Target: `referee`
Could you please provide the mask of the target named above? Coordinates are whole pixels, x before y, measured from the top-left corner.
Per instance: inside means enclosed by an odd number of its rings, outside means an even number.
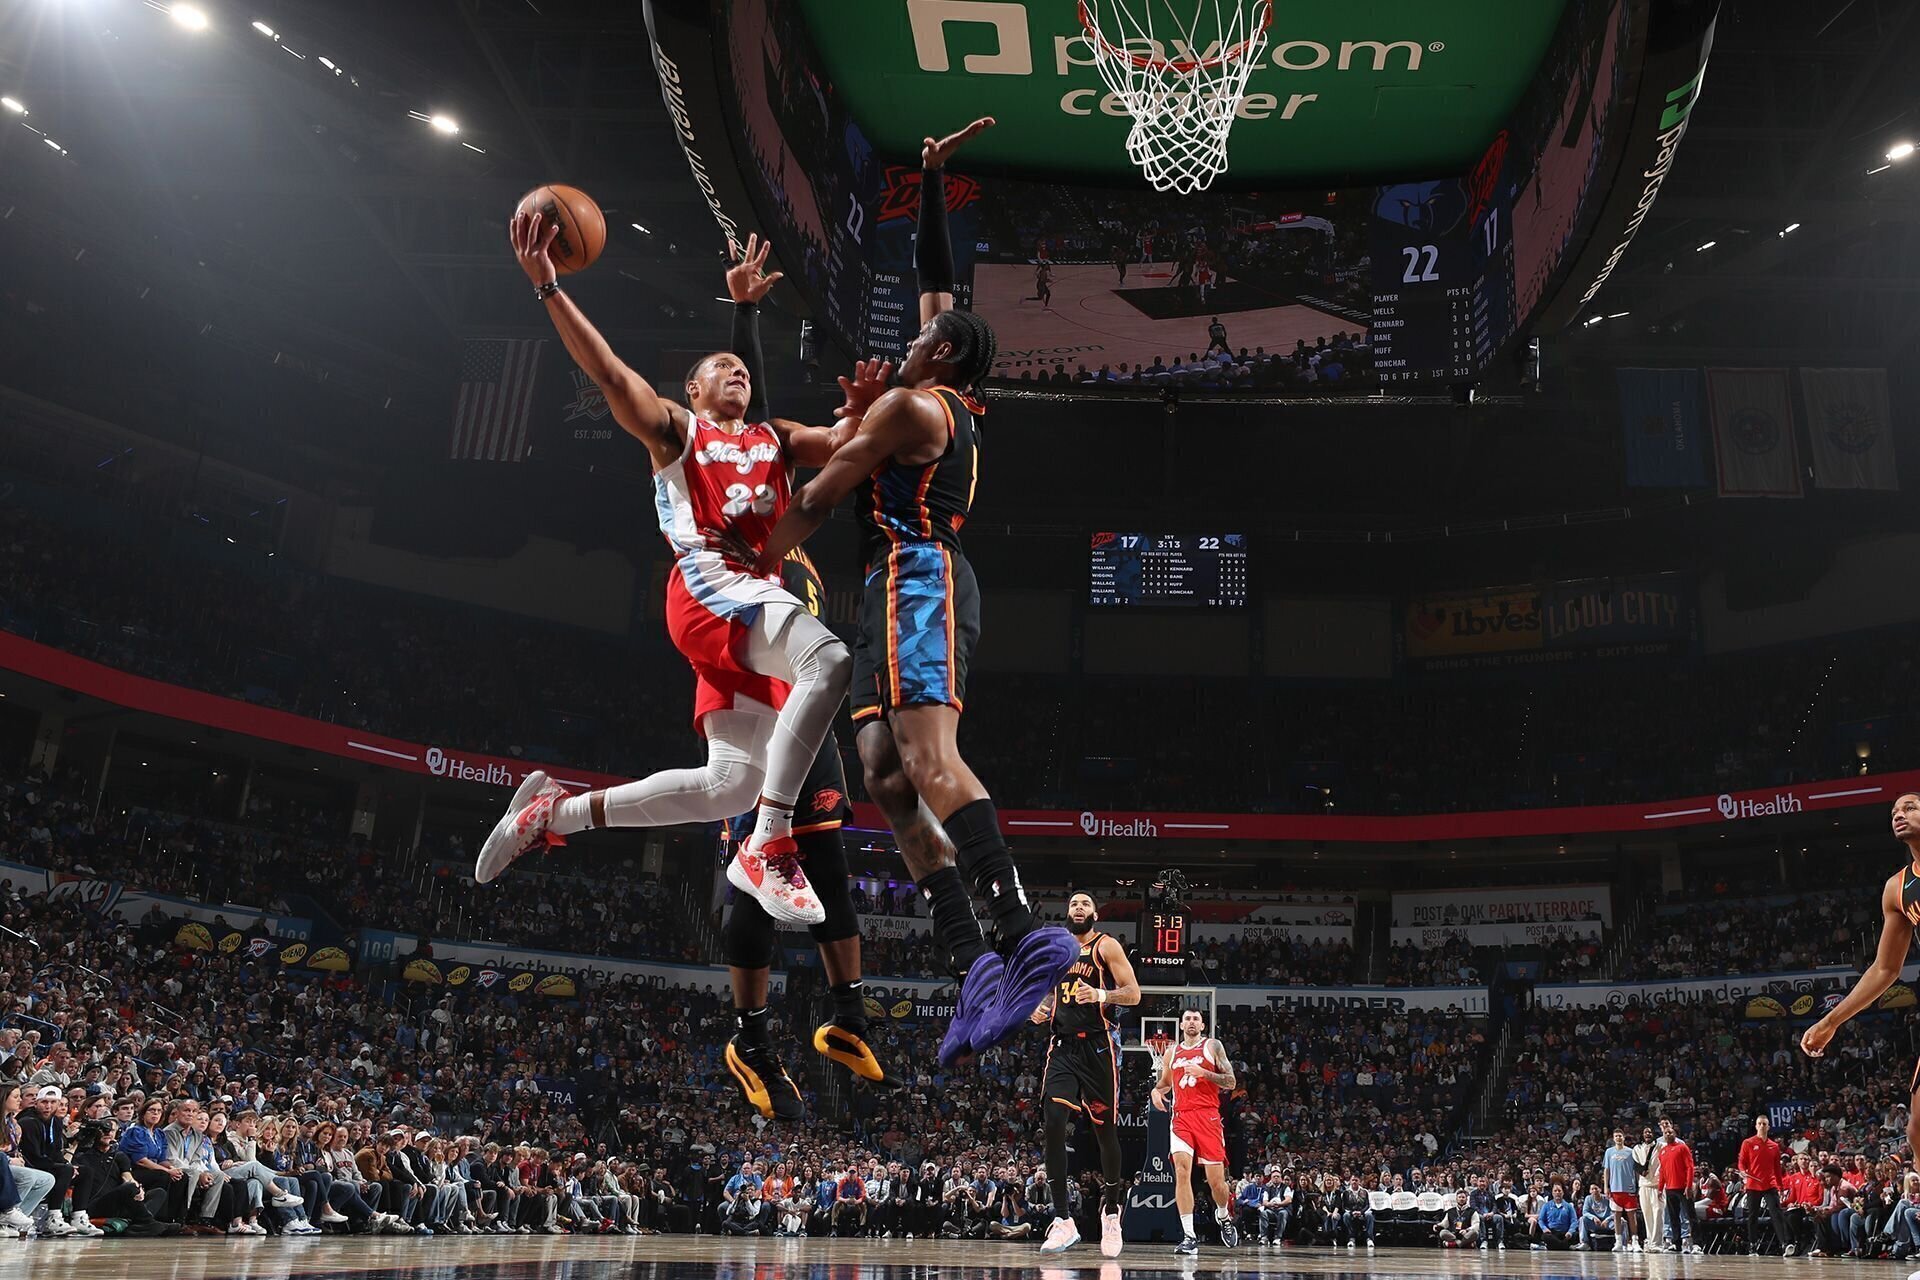
[[[1096,930],[1097,906],[1089,893],[1073,893],[1067,908],[1068,928],[1079,943],[1079,955],[1052,992],[1033,1013],[1032,1022],[1051,1022],[1051,1035],[1042,1081],[1045,1116],[1046,1166],[1054,1219],[1041,1253],[1060,1253],[1078,1243],[1081,1237],[1069,1211],[1066,1140],[1070,1121],[1078,1114],[1091,1126],[1100,1150],[1103,1186],[1101,1246],[1104,1255],[1115,1258],[1121,1251],[1120,1214],[1122,1198],[1121,1150],[1115,1124],[1118,1084],[1118,1053],[1109,1006],[1139,1004],[1140,988],[1123,946],[1113,937]]]

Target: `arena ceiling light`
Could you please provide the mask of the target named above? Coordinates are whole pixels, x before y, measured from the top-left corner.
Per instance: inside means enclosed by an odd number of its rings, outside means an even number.
[[[14,114],[24,116],[30,114],[29,110],[18,100],[10,96],[0,97],[0,107]]]
[[[1704,252],[1709,250],[1717,245],[1717,240],[1710,240],[1698,246],[1695,252]]]
[[[207,31],[210,27],[210,20],[205,11],[192,4],[174,4],[169,10],[169,16],[176,25],[191,32],[200,33]]]
[[[637,222],[630,223],[634,229],[644,234],[651,235],[651,231],[643,225]]]
[[[1798,222],[1793,222],[1784,227],[1778,234],[1780,238],[1784,238],[1788,235],[1800,228],[1802,224]]]
[[[431,116],[428,122],[435,131],[450,136],[457,135],[460,131],[460,126],[454,119],[445,115],[438,114]]]
[[[276,41],[280,39],[278,33],[264,22],[255,19],[251,24],[252,28],[265,37]]]
[[[1916,150],[1916,144],[1910,141],[1901,141],[1889,149],[1885,154],[1885,158],[1889,161],[1896,162],[1903,161],[1913,155]]]

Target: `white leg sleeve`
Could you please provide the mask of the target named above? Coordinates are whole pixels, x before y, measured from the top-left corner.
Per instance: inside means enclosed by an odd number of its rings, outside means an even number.
[[[776,723],[772,715],[740,710],[710,712],[702,721],[708,744],[708,761],[700,768],[666,770],[607,790],[604,803],[608,827],[643,827],[726,820],[753,808],[761,787],[768,744]]]
[[[851,656],[846,646],[824,624],[798,607],[770,605],[762,609],[759,620],[749,633],[744,662],[753,670],[790,683],[792,689],[774,727],[765,758],[765,779],[760,789],[767,798],[787,807],[793,806],[813,760],[830,731],[833,718],[847,692],[851,674]]]

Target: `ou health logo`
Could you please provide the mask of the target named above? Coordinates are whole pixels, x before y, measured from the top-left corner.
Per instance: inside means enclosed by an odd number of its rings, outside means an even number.
[[[1084,833],[1090,836],[1097,833],[1099,826],[1099,819],[1092,811],[1083,811],[1079,817],[1079,824]]]
[[[442,776],[446,770],[446,758],[444,752],[436,746],[428,748],[425,758],[425,762],[430,772],[436,776]]]
[[[1717,799],[1717,808],[1723,819],[1731,819],[1735,817],[1737,812],[1737,804],[1730,794],[1721,794]]]

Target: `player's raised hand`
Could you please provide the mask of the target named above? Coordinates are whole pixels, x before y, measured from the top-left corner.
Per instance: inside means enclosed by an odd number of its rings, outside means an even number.
[[[838,380],[846,401],[834,410],[835,418],[842,419],[862,417],[890,387],[894,369],[892,362],[874,359],[860,361],[856,364],[852,380],[843,375]]]
[[[519,264],[532,282],[539,286],[555,281],[558,276],[549,252],[560,230],[558,221],[548,222],[535,210],[515,214],[510,223],[510,240]]]
[[[966,142],[994,125],[996,121],[991,117],[983,117],[974,121],[961,130],[938,140],[930,136],[923,139],[923,167],[930,169],[942,168],[955,151]]]
[[[735,303],[759,303],[783,276],[782,272],[765,273],[764,269],[771,247],[770,240],[762,242],[755,232],[750,234],[741,257],[726,273],[726,282],[730,296]]]

